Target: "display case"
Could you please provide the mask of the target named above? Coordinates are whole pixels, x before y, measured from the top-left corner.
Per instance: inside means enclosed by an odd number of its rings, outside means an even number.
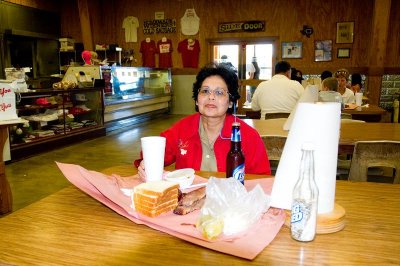
[[[105,100],[106,104],[122,100],[141,98],[162,96],[171,94],[171,73],[170,69],[161,69],[141,67],[112,67],[111,70],[112,95],[107,96]]]
[[[133,117],[138,115],[165,112],[169,112],[172,98],[172,85],[171,70],[169,69],[138,67],[116,67],[112,66],[110,73],[110,79],[112,86],[112,92],[105,95],[105,113],[104,120],[108,129],[107,125],[116,121]]]
[[[102,61],[105,60],[109,65],[116,64],[121,65],[121,56],[122,48],[114,45],[109,45],[111,46],[106,45],[98,47],[100,45],[97,45],[96,48],[95,52],[96,52],[98,56],[98,60]]]
[[[17,94],[17,112],[19,117],[27,121],[26,123],[9,127],[11,159],[14,160],[29,156],[37,153],[74,142],[105,135],[106,131],[104,125],[104,109],[103,88],[84,88],[80,89],[60,90],[44,89],[23,93]]]
[[[60,74],[64,74],[67,70],[69,66],[76,64],[77,60],[77,52],[74,50],[60,50],[59,53],[59,72]]]

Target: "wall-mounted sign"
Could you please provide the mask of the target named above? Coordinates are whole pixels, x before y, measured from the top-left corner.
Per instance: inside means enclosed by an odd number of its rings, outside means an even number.
[[[156,20],[152,20],[144,21],[143,25],[143,30],[144,34],[155,34],[160,33],[164,34],[167,33],[176,33],[176,20],[174,19],[158,19]]]
[[[160,20],[164,19],[164,12],[162,11],[159,11],[155,12],[155,18],[156,20]]]
[[[219,33],[238,32],[254,32],[265,31],[265,21],[245,21],[243,22],[235,22],[223,23],[219,23],[218,27],[218,31]]]

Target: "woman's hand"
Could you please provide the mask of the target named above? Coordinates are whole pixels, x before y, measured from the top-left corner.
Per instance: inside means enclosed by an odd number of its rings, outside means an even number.
[[[143,159],[140,163],[139,167],[138,168],[138,174],[140,179],[144,182],[146,181],[146,176],[144,164],[144,160]]]

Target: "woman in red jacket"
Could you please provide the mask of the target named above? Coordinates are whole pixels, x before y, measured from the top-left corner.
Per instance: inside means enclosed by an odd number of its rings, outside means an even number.
[[[234,72],[221,65],[213,65],[202,68],[196,77],[196,81],[193,85],[193,96],[197,113],[184,118],[176,123],[170,128],[160,134],[166,138],[166,146],[164,164],[167,166],[175,163],[176,169],[187,168],[192,168],[196,170],[226,172],[226,157],[230,147],[230,137],[232,124],[235,120],[241,123],[240,131],[241,129],[242,148],[245,158],[245,172],[249,174],[270,174],[270,166],[266,150],[262,140],[257,131],[241,120],[232,115],[235,105],[240,97],[238,90],[238,77]],[[139,176],[144,179],[145,175],[143,160],[138,167]]]

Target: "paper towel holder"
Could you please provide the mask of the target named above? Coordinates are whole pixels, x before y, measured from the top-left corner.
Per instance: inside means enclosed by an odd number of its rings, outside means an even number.
[[[327,213],[318,214],[317,217],[317,234],[328,234],[338,232],[344,229],[345,225],[345,209],[340,205],[336,203],[335,202],[334,207],[334,208],[331,212]],[[290,228],[291,220],[291,211],[289,210],[285,210],[286,214],[285,225]]]

